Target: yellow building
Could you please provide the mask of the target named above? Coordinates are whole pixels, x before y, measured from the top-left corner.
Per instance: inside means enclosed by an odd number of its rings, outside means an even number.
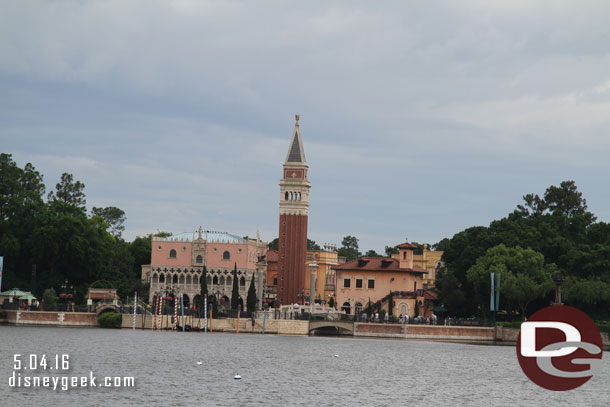
[[[314,300],[323,304],[328,304],[331,297],[336,297],[336,280],[335,271],[331,268],[345,262],[345,259],[337,255],[336,246],[325,244],[324,250],[308,251],[307,252],[305,291],[305,302],[309,302],[311,298],[311,282],[314,281]]]
[[[423,288],[426,289],[434,288],[438,268],[442,266],[442,259],[443,251],[430,251],[427,244],[424,244],[424,248],[422,254],[413,254],[413,265],[421,268],[429,272],[423,276]],[[400,254],[394,254],[391,258],[400,259]]]

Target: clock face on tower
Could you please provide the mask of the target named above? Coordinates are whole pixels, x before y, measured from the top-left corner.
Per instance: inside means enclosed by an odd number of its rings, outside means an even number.
[[[304,179],[304,171],[301,169],[293,169],[287,168],[289,169],[284,169],[284,178],[287,179]]]

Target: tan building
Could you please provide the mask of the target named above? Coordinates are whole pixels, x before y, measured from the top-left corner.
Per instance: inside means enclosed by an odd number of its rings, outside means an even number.
[[[312,297],[310,288],[314,280],[314,287],[313,298],[315,303],[328,304],[331,297],[335,297],[336,293],[336,279],[333,267],[346,262],[344,258],[337,255],[336,246],[325,244],[323,250],[307,251],[305,266],[305,286],[297,302],[302,304],[309,303]],[[266,262],[267,266],[266,279],[265,299],[269,302],[274,299],[278,288],[278,259],[279,253],[274,250],[268,250],[266,254]]]
[[[419,305],[423,305],[424,299],[423,281],[427,271],[420,267],[414,265],[414,257],[413,252],[416,247],[408,242],[397,246],[399,250],[398,258],[364,257],[334,267],[337,283],[337,303],[341,310],[349,314],[359,314],[364,311],[369,302],[374,303],[380,302],[382,309],[388,310],[388,297],[391,290],[393,294],[393,315],[407,314],[413,317],[415,313],[415,302],[418,301]],[[420,307],[422,315],[424,310]]]
[[[428,245],[424,243],[424,248],[421,254],[413,254],[413,265],[421,268],[427,271],[427,274],[423,276],[423,288],[428,289],[434,288],[438,269],[442,267],[443,263],[441,259],[444,251],[432,251],[428,250]],[[391,258],[400,259],[400,254],[394,254]]]

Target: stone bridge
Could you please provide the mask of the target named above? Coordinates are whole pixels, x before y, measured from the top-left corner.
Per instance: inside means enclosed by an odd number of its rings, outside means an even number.
[[[309,322],[309,332],[312,333],[312,331],[323,328],[336,328],[338,332],[344,333],[348,332],[353,335],[354,333],[354,322],[350,321],[343,321],[337,320],[339,321],[327,320],[314,320]]]
[[[109,304],[101,304],[97,306],[95,310],[96,316],[99,316],[101,313],[106,312],[112,311],[116,312],[120,312],[120,307],[117,305],[112,304],[108,303]]]

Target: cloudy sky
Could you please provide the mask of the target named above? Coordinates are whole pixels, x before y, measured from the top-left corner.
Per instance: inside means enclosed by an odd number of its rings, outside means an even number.
[[[301,115],[301,129],[312,182],[309,233],[313,240],[339,244],[346,234],[358,236],[363,251],[409,240],[434,243],[473,225],[486,225],[512,211],[526,192],[540,193],[563,180],[575,180],[599,220],[610,221],[610,134],[610,4],[605,1],[399,1],[393,2],[187,1],[65,1],[27,2],[14,0],[0,2],[0,151],[10,153],[21,168],[29,161],[42,173],[50,190],[64,171],[85,183],[88,206],[117,206],[127,213],[126,240],[160,230],[179,233],[199,228],[253,236],[258,228],[264,241],[277,236],[279,209],[279,180],[297,112]]]

